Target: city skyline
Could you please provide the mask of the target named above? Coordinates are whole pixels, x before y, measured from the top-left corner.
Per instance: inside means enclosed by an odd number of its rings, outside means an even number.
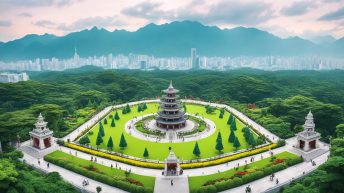
[[[127,55],[122,54],[114,55],[111,53],[106,55],[98,56],[80,57],[75,47],[73,57],[64,59],[54,57],[52,58],[37,58],[34,60],[24,60],[13,62],[4,62],[0,61],[0,71],[5,71],[12,70],[21,72],[26,71],[63,71],[69,69],[77,68],[88,65],[101,67],[105,69],[129,69],[152,70],[156,69],[165,70],[201,70],[199,69],[207,70],[224,71],[243,68],[250,68],[268,71],[287,70],[323,70],[344,69],[343,58],[336,58],[316,56],[292,56],[288,57],[278,56],[264,56],[254,57],[250,56],[228,57],[210,57],[197,55],[197,48],[190,48],[190,57],[156,57],[152,55],[135,54],[131,53]]]
[[[12,40],[22,37],[28,34],[41,34],[48,33],[61,36],[71,32],[92,28],[94,26],[104,28],[110,31],[117,29],[124,29],[130,31],[134,31],[145,25],[152,23],[161,24],[174,21],[189,20],[198,21],[211,26],[219,26],[221,29],[239,27],[237,26],[253,27],[268,31],[275,35],[284,38],[292,36],[299,36],[308,39],[312,39],[318,36],[330,35],[338,39],[344,36],[344,13],[343,0],[333,0],[329,1],[321,0],[310,1],[306,0],[280,1],[267,0],[258,2],[253,0],[239,1],[226,1],[220,0],[208,2],[209,1],[192,1],[174,2],[153,0],[148,2],[139,0],[129,1],[111,1],[105,0],[100,3],[96,1],[86,0],[42,0],[36,1],[10,0],[2,0],[0,3],[1,17],[0,22],[0,41],[6,42]]]

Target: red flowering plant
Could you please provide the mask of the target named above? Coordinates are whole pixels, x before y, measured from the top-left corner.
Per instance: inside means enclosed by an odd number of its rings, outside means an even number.
[[[238,171],[236,172],[235,172],[234,176],[239,177],[241,177],[249,173],[248,171]]]
[[[284,161],[284,159],[276,159],[275,161],[274,159],[273,165],[280,164],[278,163],[283,163]]]

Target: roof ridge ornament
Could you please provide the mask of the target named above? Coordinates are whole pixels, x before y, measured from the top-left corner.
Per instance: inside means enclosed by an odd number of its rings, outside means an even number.
[[[172,80],[170,80],[170,84],[168,88],[171,89],[173,89],[174,88],[172,82]]]

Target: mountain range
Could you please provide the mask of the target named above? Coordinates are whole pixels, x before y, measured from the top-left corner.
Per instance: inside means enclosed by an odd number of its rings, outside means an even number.
[[[85,30],[71,33],[61,37],[49,34],[40,35],[32,34],[19,39],[0,44],[0,60],[6,61],[41,58],[68,58],[73,56],[75,47],[81,57],[105,55],[110,53],[115,54],[127,54],[131,53],[152,55],[160,57],[177,56],[184,57],[190,55],[190,48],[197,48],[197,55],[210,56],[264,56],[271,55],[288,56],[315,55],[339,57],[344,57],[344,38],[336,40],[328,37],[324,37],[319,41],[327,43],[316,43],[297,37],[292,37],[284,39],[278,37],[270,33],[254,28],[239,27],[230,29],[223,29],[213,26],[205,26],[198,22],[188,21],[176,22],[178,21],[160,25],[149,24],[133,32],[122,30],[109,31],[95,27],[89,30]]]

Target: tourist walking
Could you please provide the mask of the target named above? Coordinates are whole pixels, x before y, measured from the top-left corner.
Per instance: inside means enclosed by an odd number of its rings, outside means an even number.
[[[47,168],[49,168],[49,163],[47,163]]]
[[[171,180],[171,186],[173,186],[173,180]]]
[[[251,188],[250,185],[248,185],[245,190],[246,193],[250,193],[251,192]]]
[[[280,183],[279,182],[278,178],[276,178],[276,184]]]

